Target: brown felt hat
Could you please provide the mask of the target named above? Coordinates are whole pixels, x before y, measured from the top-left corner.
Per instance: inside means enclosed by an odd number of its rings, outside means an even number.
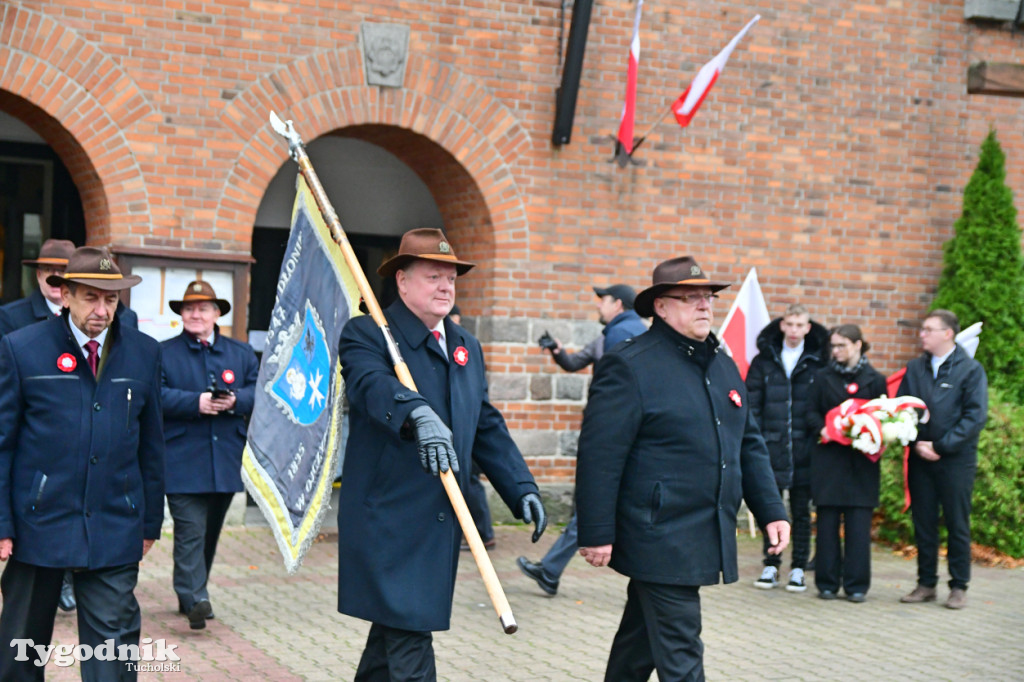
[[[75,250],[69,258],[63,275],[50,275],[45,281],[53,287],[71,283],[81,284],[108,291],[119,291],[133,287],[142,281],[141,277],[134,275],[123,275],[112,257],[105,248],[83,246]]]
[[[71,255],[76,249],[74,243],[69,240],[59,239],[47,239],[41,246],[37,259],[25,259],[21,261],[23,265],[37,268],[44,265],[62,268],[66,266]]]
[[[642,317],[649,317],[653,315],[653,301],[664,292],[672,288],[680,286],[690,286],[707,287],[714,291],[718,291],[731,285],[731,283],[716,281],[712,281],[691,256],[683,256],[664,261],[654,268],[652,279],[652,286],[637,294],[634,304],[635,311]]]
[[[453,249],[440,229],[430,228],[418,228],[406,232],[402,238],[398,253],[394,256],[384,261],[376,271],[382,277],[389,277],[412,261],[417,259],[448,263],[455,265],[457,273],[462,275],[469,271],[475,264],[458,260]]]
[[[190,303],[207,301],[212,302],[217,305],[222,316],[228,314],[231,308],[230,304],[227,300],[217,298],[214,290],[209,283],[201,280],[197,280],[188,284],[181,300],[168,301],[168,305],[173,312],[180,315],[182,307],[185,303]]]

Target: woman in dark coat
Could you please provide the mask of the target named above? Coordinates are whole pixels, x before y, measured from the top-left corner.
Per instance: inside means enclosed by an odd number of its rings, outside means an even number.
[[[865,356],[869,347],[857,325],[847,324],[834,328],[831,334],[831,361],[817,374],[817,380],[811,385],[808,432],[814,434],[808,445],[811,452],[811,481],[812,495],[817,507],[817,534],[815,583],[821,599],[836,599],[841,580],[848,601],[862,603],[870,585],[870,535],[873,510],[879,503],[879,464],[870,460],[861,452],[848,445],[818,442],[824,434],[825,417],[830,410],[849,398],[872,399],[886,394],[885,378],[869,364]],[[840,546],[840,522],[844,527],[845,553]]]

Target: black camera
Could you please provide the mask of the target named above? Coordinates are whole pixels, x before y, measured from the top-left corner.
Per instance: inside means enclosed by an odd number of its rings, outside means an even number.
[[[558,343],[551,337],[549,333],[545,330],[542,336],[538,339],[538,343],[541,348],[551,351],[557,349]]]

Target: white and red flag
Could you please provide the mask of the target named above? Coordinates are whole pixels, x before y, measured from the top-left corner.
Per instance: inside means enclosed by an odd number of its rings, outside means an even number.
[[[674,103],[671,108],[679,125],[685,127],[689,124],[724,68],[732,52],[738,43],[759,19],[761,15],[756,15],[729,43],[726,47],[711,60],[703,65],[692,82]]]
[[[756,268],[752,268],[745,279],[734,302],[719,331],[718,336],[736,363],[741,376],[745,380],[751,362],[758,353],[757,342],[758,334],[770,323],[770,318],[757,276]]]
[[[632,153],[636,100],[636,91],[640,53],[639,27],[642,13],[643,0],[639,0],[637,4],[633,31],[628,58],[627,82],[624,105],[617,137],[621,149],[627,157]]]

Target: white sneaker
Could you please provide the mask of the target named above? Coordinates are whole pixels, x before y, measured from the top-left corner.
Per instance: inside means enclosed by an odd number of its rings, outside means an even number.
[[[759,579],[754,582],[754,587],[762,589],[771,589],[775,587],[779,584],[778,577],[778,569],[773,566],[765,566]]]
[[[804,570],[799,568],[795,568],[790,571],[788,584],[786,586],[785,590],[792,592],[804,592],[807,588],[804,575]]]

